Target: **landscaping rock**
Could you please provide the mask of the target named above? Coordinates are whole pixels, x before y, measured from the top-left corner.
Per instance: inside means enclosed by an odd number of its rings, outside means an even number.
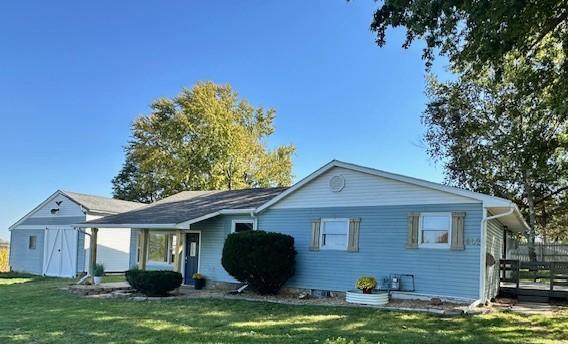
[[[430,302],[432,304],[430,305],[437,306],[441,306],[443,303],[441,299],[439,298],[432,298]]]
[[[310,294],[308,293],[301,293],[298,295],[298,299],[303,300],[309,299],[310,298]]]

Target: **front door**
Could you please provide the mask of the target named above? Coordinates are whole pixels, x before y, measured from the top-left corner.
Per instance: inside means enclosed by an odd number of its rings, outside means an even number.
[[[76,273],[77,241],[77,231],[71,228],[59,227],[51,227],[45,229],[45,244],[43,273],[48,276],[65,277],[74,277]]]
[[[194,283],[192,276],[194,273],[198,272],[199,254],[199,247],[200,233],[187,233],[186,235],[185,260],[184,283],[188,285],[193,285]]]

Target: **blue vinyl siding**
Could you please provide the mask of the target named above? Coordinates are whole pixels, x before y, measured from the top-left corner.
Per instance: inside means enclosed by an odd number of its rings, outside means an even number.
[[[294,236],[297,253],[297,273],[287,284],[291,287],[343,291],[354,289],[355,282],[360,276],[371,275],[380,279],[391,273],[415,274],[416,293],[475,299],[479,297],[480,228],[482,216],[482,204],[449,204],[330,208],[290,209],[270,209],[259,215],[259,229],[284,233]],[[409,212],[449,212],[453,211],[466,211],[465,224],[465,251],[452,251],[445,249],[406,249],[407,233],[407,217]],[[308,251],[312,223],[313,218],[344,218],[361,217],[359,248],[359,252],[335,251],[326,250],[316,251]]]
[[[221,261],[223,247],[226,236],[231,232],[232,221],[242,219],[251,220],[250,216],[219,216],[214,218],[190,225],[192,230],[201,230],[201,236],[200,270],[207,278],[215,281],[228,282],[237,282],[234,278],[229,275],[222,266]]]
[[[14,271],[36,274],[42,274],[43,270],[44,235],[44,229],[40,228],[36,229],[16,229],[11,232],[10,245],[10,259],[9,263]],[[36,249],[28,249],[29,237],[33,235],[37,236]]]

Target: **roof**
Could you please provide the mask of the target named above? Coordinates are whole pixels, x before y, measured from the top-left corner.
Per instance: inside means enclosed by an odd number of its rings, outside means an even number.
[[[121,200],[105,197],[66,191],[58,190],[12,225],[10,226],[10,230],[14,228],[28,218],[39,209],[60,195],[65,196],[85,209],[86,212],[104,214],[115,214],[136,209],[145,206],[145,204],[134,202]]]
[[[257,208],[258,213],[270,207],[318,177],[334,167],[339,167],[394,180],[419,186],[436,190],[469,198],[483,203],[483,207],[496,211],[504,209],[513,209],[512,220],[508,221],[509,227],[515,225],[513,229],[520,230],[528,229],[529,227],[525,221],[515,203],[507,199],[476,192],[456,187],[441,184],[376,169],[362,166],[337,160],[333,160],[298,182],[266,203]]]
[[[251,212],[274,197],[283,192],[287,188],[252,188],[254,189],[203,191],[184,191],[139,209],[86,222],[77,225],[81,227],[131,227],[144,226],[148,228],[186,228],[191,224],[224,213],[242,213]]]
[[[90,212],[114,214],[125,212],[145,206],[146,204],[134,202],[121,200],[105,197],[86,194],[66,191],[61,191],[61,193],[81,205]]]

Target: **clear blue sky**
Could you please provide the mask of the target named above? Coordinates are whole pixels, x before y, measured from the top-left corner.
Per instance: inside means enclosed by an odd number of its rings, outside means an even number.
[[[276,132],[269,145],[293,143],[298,148],[294,160],[294,175],[297,180],[334,158],[436,181],[443,180],[441,169],[430,162],[420,144],[423,130],[419,117],[424,107],[424,69],[419,44],[408,50],[400,49],[403,31],[392,31],[386,48],[378,48],[368,28],[376,3],[369,0],[259,1],[58,1],[4,1],[0,3],[0,238],[9,239],[8,227],[56,190],[61,189],[110,196],[112,178],[119,170],[124,159],[123,148],[129,138],[129,125],[136,116],[147,113],[149,102],[160,97],[169,97],[201,80],[229,83],[244,97],[254,104],[277,108]]]

